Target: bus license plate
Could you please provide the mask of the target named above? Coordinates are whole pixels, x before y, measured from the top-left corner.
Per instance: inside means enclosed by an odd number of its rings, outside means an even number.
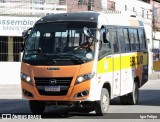
[[[51,91],[56,92],[60,92],[60,86],[46,86],[45,89],[45,91],[48,91],[53,92]]]

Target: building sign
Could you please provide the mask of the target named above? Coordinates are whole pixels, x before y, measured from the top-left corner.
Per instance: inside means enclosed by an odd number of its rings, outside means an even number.
[[[37,17],[14,17],[8,16],[10,17],[6,16],[0,16],[0,36],[22,36],[22,32],[25,30],[26,30],[34,25],[35,23],[39,18]]]

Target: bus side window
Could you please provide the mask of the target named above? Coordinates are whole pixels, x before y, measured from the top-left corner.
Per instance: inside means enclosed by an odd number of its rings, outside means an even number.
[[[107,28],[105,32],[103,32],[103,42],[106,46],[107,50],[111,50],[111,44],[109,38],[109,30]]]
[[[130,44],[128,36],[128,30],[127,29],[123,29],[124,35],[125,47],[125,52],[131,51],[130,50]]]
[[[134,39],[135,41],[136,51],[139,51],[140,49],[140,45],[138,35],[137,29],[134,29]]]
[[[134,30],[133,29],[129,29],[129,34],[130,40],[131,50],[134,51],[136,50],[136,46],[134,36]]]
[[[111,41],[113,42],[113,46],[114,52],[115,53],[119,52],[119,45],[117,36],[117,32],[116,29],[111,29]]]
[[[125,52],[125,42],[124,38],[123,29],[118,29],[118,37],[120,41],[121,48],[121,52]]]
[[[140,49],[142,50],[146,50],[146,43],[144,30],[140,29],[139,28],[138,32],[140,43]]]
[[[111,53],[111,49],[109,39],[109,33],[108,29],[102,28],[100,34],[100,47],[99,45],[100,48],[99,53],[99,57],[100,59],[107,55],[107,54]]]

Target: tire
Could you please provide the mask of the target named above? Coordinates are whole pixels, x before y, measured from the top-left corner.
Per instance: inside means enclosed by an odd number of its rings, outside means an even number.
[[[135,82],[134,81],[133,88],[132,92],[122,96],[120,96],[120,101],[122,105],[134,105],[138,103],[139,95],[139,91],[138,84],[139,83]]]
[[[101,93],[101,97],[100,101],[95,101],[95,109],[96,115],[98,115],[103,116],[106,112],[107,114],[109,106],[110,102],[110,99],[108,90],[104,88],[103,87]]]
[[[120,96],[120,103],[123,105],[127,105],[128,104],[127,95],[122,95],[124,96]]]
[[[41,101],[30,100],[29,103],[30,109],[33,115],[34,114],[43,114],[45,110],[46,104],[45,102]]]
[[[130,105],[134,105],[138,103],[139,97],[139,91],[138,84],[139,83],[135,82],[134,81],[133,88],[132,92],[127,95],[128,104]]]
[[[85,113],[90,113],[90,112],[95,110],[94,107],[94,102],[88,102],[87,104],[87,102],[83,105],[82,106],[82,112]]]

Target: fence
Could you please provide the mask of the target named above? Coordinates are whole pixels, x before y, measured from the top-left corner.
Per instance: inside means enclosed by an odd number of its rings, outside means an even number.
[[[20,37],[13,37],[12,41],[8,40],[8,37],[0,37],[0,61],[6,62],[8,61],[12,61],[17,62],[21,60],[21,47],[23,43],[22,38]]]

